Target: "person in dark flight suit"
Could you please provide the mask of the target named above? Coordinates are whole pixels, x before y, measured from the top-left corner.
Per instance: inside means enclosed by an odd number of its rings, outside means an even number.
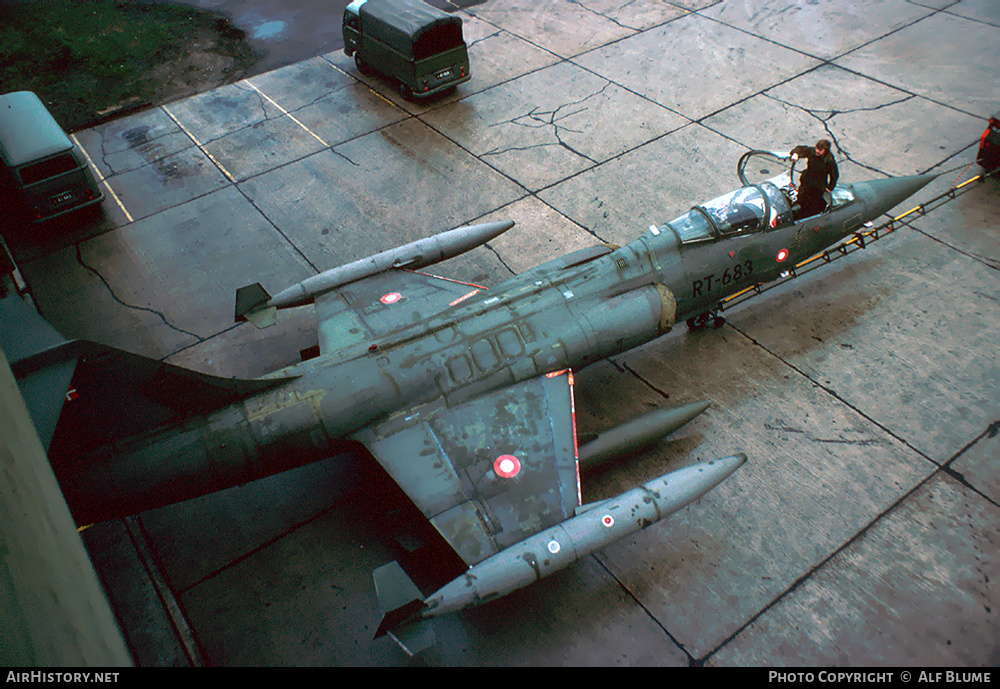
[[[805,159],[807,163],[806,170],[801,174],[797,199],[800,209],[795,219],[812,216],[822,212],[827,207],[824,192],[833,190],[839,178],[839,170],[830,149],[830,140],[820,139],[814,147],[804,146],[796,146],[790,153],[792,160]]]

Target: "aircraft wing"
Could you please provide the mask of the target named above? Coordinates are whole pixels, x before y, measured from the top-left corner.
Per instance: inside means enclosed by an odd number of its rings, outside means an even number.
[[[318,322],[320,352],[324,354],[369,341],[410,325],[419,323],[485,288],[417,272],[399,269],[393,269],[351,283],[320,295],[314,298]]]
[[[356,434],[353,438],[363,443],[467,565],[472,565],[505,548],[572,516],[580,501],[571,371],[564,371],[513,385],[458,405],[398,415]]]

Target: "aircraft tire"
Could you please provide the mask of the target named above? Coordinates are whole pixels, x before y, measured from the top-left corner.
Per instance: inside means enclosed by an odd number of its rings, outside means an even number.
[[[687,319],[686,323],[690,331],[697,332],[704,330],[708,326],[710,315],[708,312],[704,312],[693,317]]]

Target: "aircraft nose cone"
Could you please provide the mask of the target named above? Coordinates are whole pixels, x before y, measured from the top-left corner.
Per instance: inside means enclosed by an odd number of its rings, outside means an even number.
[[[926,174],[919,175],[896,177],[878,180],[867,181],[867,188],[864,194],[868,219],[872,220],[892,209],[914,194],[938,176]]]

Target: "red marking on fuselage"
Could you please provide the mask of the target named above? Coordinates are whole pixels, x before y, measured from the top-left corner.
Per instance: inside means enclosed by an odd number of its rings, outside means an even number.
[[[512,478],[518,474],[521,468],[519,460],[513,455],[500,455],[495,461],[493,467],[496,474],[503,478]]]

